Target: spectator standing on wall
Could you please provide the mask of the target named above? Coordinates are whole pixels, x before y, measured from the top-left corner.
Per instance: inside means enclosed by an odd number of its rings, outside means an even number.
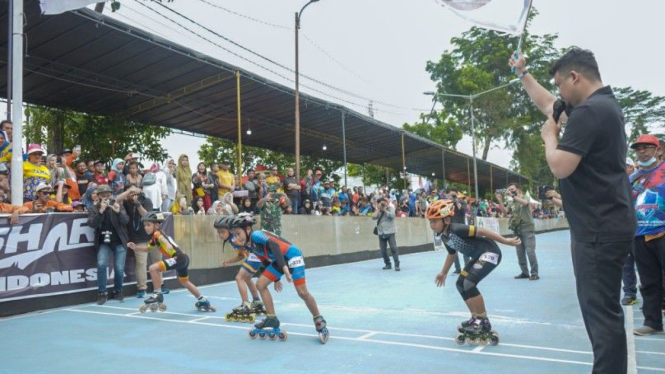
[[[177,189],[176,196],[184,196],[186,200],[187,206],[191,205],[192,198],[191,187],[191,178],[192,174],[191,169],[189,165],[189,159],[187,155],[183,154],[178,158],[178,164],[175,170],[175,176],[177,183]]]
[[[113,298],[122,301],[124,297],[122,291],[128,236],[126,226],[130,221],[124,207],[112,198],[111,188],[107,185],[100,185],[97,190],[99,201],[88,214],[88,225],[95,230],[94,244],[97,249],[97,265],[98,297],[97,304],[102,305],[107,301],[107,270],[111,252],[114,256],[114,291]]]
[[[291,203],[292,214],[298,214],[298,205],[301,187],[300,183],[299,183],[294,174],[294,168],[287,168],[287,175],[284,179],[283,184],[283,188],[285,192]]]
[[[244,190],[248,191],[248,197],[250,201],[251,206],[254,207],[259,198],[259,187],[255,171],[255,170],[251,168],[247,170],[247,179],[242,185]]]
[[[164,164],[162,168],[166,185],[166,197],[163,201],[161,207],[161,212],[169,212],[175,200],[177,189],[177,182],[174,176],[175,169],[176,165],[174,160],[170,157]]]
[[[49,182],[50,174],[48,168],[42,164],[42,157],[44,152],[39,144],[29,144],[27,153],[28,155],[27,161],[23,161],[23,196],[24,202],[29,202],[34,200],[37,198],[36,187],[41,184],[48,184]]]
[[[257,207],[260,209],[262,229],[269,231],[281,236],[281,219],[283,207],[291,205],[289,199],[283,194],[277,192],[277,186],[272,185],[268,187],[268,195],[257,202]]]

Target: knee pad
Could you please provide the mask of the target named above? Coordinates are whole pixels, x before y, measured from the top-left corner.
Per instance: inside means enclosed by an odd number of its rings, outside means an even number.
[[[469,274],[464,280],[462,285],[464,290],[467,297],[467,298],[471,298],[480,295],[480,293],[476,286],[475,277],[473,274]]]
[[[466,291],[463,286],[464,281],[466,281],[463,279],[465,278],[460,276],[457,281],[456,283],[456,287],[458,291],[462,297],[465,301],[469,298],[467,295]]]

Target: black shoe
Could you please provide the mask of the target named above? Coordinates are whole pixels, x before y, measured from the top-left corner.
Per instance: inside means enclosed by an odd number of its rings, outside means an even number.
[[[381,269],[386,270],[390,270],[392,268],[391,264],[387,264]]]
[[[113,297],[115,300],[122,301],[124,300],[124,296],[122,292],[123,291],[115,291]]]
[[[395,271],[400,271],[400,267],[399,264],[396,264],[395,267]]]
[[[528,279],[531,277],[528,274],[522,273],[514,277],[514,279]]]
[[[99,294],[98,297],[97,301],[97,305],[104,305],[107,300],[107,294]]]
[[[529,279],[529,280],[534,281],[534,280],[538,280],[540,279],[538,275],[536,274],[534,274],[530,276]]]

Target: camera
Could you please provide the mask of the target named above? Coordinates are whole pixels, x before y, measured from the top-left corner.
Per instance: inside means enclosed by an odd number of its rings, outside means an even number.
[[[138,194],[138,201],[140,204],[144,204],[146,200],[146,195],[142,192]]]
[[[111,206],[115,205],[116,202],[115,198],[109,198],[108,203],[109,206]]]
[[[552,186],[543,185],[538,188],[539,195],[539,199],[542,200],[551,200],[552,198],[546,196],[547,192],[548,192],[554,189]]]
[[[107,244],[111,242],[111,240],[110,235],[111,237],[112,232],[107,230],[108,231],[104,231],[100,233],[103,235],[104,235],[103,240],[104,243]]]
[[[507,190],[505,189],[499,189],[495,190],[495,193],[502,195],[504,195],[505,194]]]

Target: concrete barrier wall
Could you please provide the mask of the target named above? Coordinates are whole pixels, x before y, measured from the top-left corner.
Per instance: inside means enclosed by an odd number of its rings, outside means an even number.
[[[282,233],[285,238],[299,247],[307,257],[344,255],[358,252],[379,250],[378,238],[372,233],[376,222],[369,217],[298,216],[282,216]],[[210,269],[219,268],[224,260],[234,257],[235,253],[228,243],[222,252],[222,242],[213,226],[216,216],[175,216],[174,229],[174,239],[189,256],[191,269]],[[398,247],[421,247],[433,249],[433,234],[429,227],[429,220],[417,218],[396,218],[396,239]],[[478,225],[499,232],[503,235],[511,235],[508,225],[508,219],[479,218]],[[536,232],[541,232],[569,228],[566,219],[535,220]]]

